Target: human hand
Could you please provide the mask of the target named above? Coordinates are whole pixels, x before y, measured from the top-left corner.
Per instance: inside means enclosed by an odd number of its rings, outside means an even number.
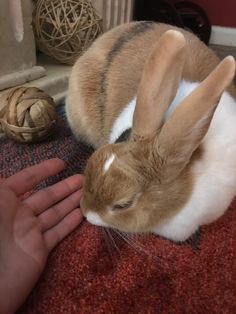
[[[22,196],[43,180],[58,173],[65,167],[64,162],[58,159],[51,159],[34,166],[27,168],[12,176],[0,182],[0,294],[0,313],[13,313],[21,304],[27,296],[37,281],[46,263],[47,258],[50,251],[81,222],[82,216],[79,206],[83,177],[80,175],[75,175],[44,189],[22,198]]]

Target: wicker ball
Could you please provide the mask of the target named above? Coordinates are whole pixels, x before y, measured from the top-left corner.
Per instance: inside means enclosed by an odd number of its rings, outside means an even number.
[[[18,87],[4,94],[0,98],[0,133],[4,134],[8,137],[18,142],[26,143],[39,141],[50,135],[56,123],[57,115],[53,99],[40,89],[33,87]]]
[[[62,63],[72,65],[82,53],[102,31],[102,21],[96,12],[90,0],[68,0],[64,1],[60,0],[37,0],[33,16],[33,24],[36,42],[38,49]]]

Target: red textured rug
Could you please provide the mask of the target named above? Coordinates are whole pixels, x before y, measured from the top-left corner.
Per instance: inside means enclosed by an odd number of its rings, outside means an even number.
[[[50,256],[45,270],[40,280],[24,305],[17,313],[22,314],[36,313],[41,314],[91,314],[123,314],[191,313],[236,313],[236,201],[231,206],[223,217],[213,224],[204,227],[185,244],[176,244],[156,236],[132,237],[129,244],[119,236],[106,234],[103,229],[92,226],[85,222],[59,245]],[[76,143],[67,126],[65,121],[61,119],[54,134],[50,139],[39,144],[29,145],[16,144],[5,139],[0,139],[0,175],[5,176],[12,174],[24,167],[52,157],[60,157],[67,162],[67,169],[58,176],[47,181],[41,186],[53,183],[62,178],[77,172],[82,172],[86,161],[93,150],[81,143]]]

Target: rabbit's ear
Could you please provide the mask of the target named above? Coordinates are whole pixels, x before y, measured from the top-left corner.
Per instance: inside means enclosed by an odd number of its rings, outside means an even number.
[[[235,61],[233,57],[229,56],[224,59],[209,75],[192,93],[185,98],[179,106],[175,109],[170,117],[164,125],[157,139],[158,147],[157,146],[158,152],[166,161],[170,168],[173,166],[180,171],[184,168],[191,158],[192,154],[199,145],[207,132],[214,113],[222,93],[232,81],[235,74]]]
[[[164,115],[168,107],[171,103],[176,94],[180,79],[181,79],[182,72],[185,59],[185,50],[186,42],[184,36],[178,31],[170,30],[165,32],[155,46],[145,64],[140,84],[138,89],[137,100],[133,121],[132,135],[146,136],[151,135],[160,129],[164,120]]]

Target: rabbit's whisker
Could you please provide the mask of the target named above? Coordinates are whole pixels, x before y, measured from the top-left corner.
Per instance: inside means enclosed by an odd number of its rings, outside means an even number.
[[[120,251],[119,247],[118,247],[116,242],[112,234],[108,228],[103,228],[104,234],[104,236],[109,243],[110,244],[110,248],[111,246],[114,247],[119,254],[120,256]]]
[[[114,230],[120,238],[124,240],[126,243],[137,251],[140,251],[149,257],[153,259],[161,260],[161,257],[156,255],[156,254],[151,253],[150,251],[146,249],[144,245],[142,245],[140,241],[137,239],[139,236],[135,234],[131,234],[119,231],[120,230]]]

